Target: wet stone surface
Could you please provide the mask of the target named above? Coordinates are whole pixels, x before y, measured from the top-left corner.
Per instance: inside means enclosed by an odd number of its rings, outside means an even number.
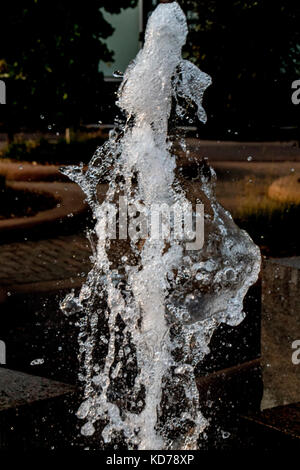
[[[293,362],[293,356],[296,351],[293,347],[294,342],[300,340],[300,300],[299,296],[300,280],[300,257],[273,259],[264,262],[263,273],[262,296],[262,356],[264,391],[262,409],[294,403],[300,401],[300,365]]]
[[[2,288],[7,290],[17,288],[17,286],[35,283],[53,281],[84,275],[90,270],[90,260],[91,250],[88,241],[84,235],[70,235],[50,239],[35,241],[26,241],[22,242],[5,244],[0,246],[0,284]]]

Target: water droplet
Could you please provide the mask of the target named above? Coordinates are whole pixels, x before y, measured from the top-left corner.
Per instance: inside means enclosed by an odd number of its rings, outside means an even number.
[[[40,358],[41,359],[36,359],[31,361],[30,364],[32,366],[40,365],[44,364],[44,359]]]
[[[117,70],[115,72],[114,70],[113,77],[118,78],[122,78],[124,77],[124,73],[121,72]]]
[[[60,303],[60,308],[65,315],[68,316],[79,312],[82,311],[82,306],[80,300],[75,297],[74,293],[71,293],[66,296],[64,300]]]
[[[235,271],[231,268],[229,268],[224,271],[224,277],[226,281],[231,281],[235,280],[236,276]]]
[[[76,416],[80,419],[85,419],[87,416],[90,410],[91,403],[90,400],[85,400],[80,406],[76,414]]]
[[[95,429],[92,423],[88,422],[81,428],[81,434],[84,436],[91,436],[95,433]]]
[[[85,286],[82,286],[79,297],[79,301],[86,300],[90,298],[91,294],[92,294],[91,289],[88,285],[83,285]],[[85,273],[81,273],[82,278],[84,275],[85,277]]]

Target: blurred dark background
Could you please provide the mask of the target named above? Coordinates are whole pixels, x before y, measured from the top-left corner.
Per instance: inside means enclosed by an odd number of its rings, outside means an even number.
[[[7,92],[7,106],[0,106],[0,131],[8,133],[9,138],[22,129],[48,131],[50,126],[60,130],[66,127],[77,128],[84,124],[97,123],[112,124],[118,111],[114,104],[120,79],[107,80],[99,67],[100,62],[112,62],[114,53],[106,42],[115,30],[103,13],[117,14],[137,6],[139,0],[89,0],[83,5],[68,1],[48,0],[11,0],[1,5],[2,24],[0,31],[0,79],[5,80]],[[180,0],[180,4],[187,14],[190,31],[184,55],[213,77],[213,85],[208,91],[205,98],[205,107],[208,112],[208,125],[199,128],[201,139],[255,140],[299,140],[299,107],[292,103],[292,83],[300,77],[300,4],[290,0],[246,0]],[[145,28],[148,16],[159,1],[145,0],[138,4],[143,18],[141,30]],[[143,30],[139,38],[142,44]],[[127,40],[125,32],[123,42]]]

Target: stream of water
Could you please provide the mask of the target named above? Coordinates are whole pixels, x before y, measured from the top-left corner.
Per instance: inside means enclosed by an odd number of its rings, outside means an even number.
[[[181,56],[188,32],[186,17],[177,2],[159,5],[149,19],[143,48],[127,69],[119,91],[118,104],[127,119],[111,133],[109,140],[96,151],[87,169],[82,166],[65,169],[64,173],[80,185],[85,193],[96,223],[94,232],[89,235],[93,248],[93,268],[79,294],[70,293],[60,305],[66,315],[78,314],[80,363],[84,397],[76,416],[84,421],[81,432],[86,437],[98,432],[105,445],[125,445],[129,449],[197,449],[197,442],[207,423],[201,412],[194,371],[197,365],[209,351],[209,343],[213,333],[221,322],[236,326],[244,319],[243,300],[249,288],[257,279],[260,267],[260,253],[248,235],[236,226],[231,216],[215,199],[215,172],[206,162],[199,163],[199,179],[186,187],[176,172],[177,162],[168,133],[170,117],[173,111],[183,119],[185,112],[185,103],[192,103],[199,121],[206,122],[206,114],[202,106],[203,93],[211,83],[211,78]]]

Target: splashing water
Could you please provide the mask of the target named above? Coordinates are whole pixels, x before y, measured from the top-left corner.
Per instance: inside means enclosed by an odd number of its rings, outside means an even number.
[[[112,132],[108,142],[97,150],[87,169],[82,166],[64,169],[64,173],[79,184],[84,191],[96,221],[93,261],[94,266],[77,298],[73,292],[62,301],[61,309],[68,315],[76,312],[80,317],[79,347],[82,368],[80,379],[84,385],[84,399],[77,413],[78,417],[85,421],[81,433],[89,437],[100,430],[104,444],[117,443],[131,449],[197,449],[197,441],[207,424],[201,413],[194,371],[195,367],[209,351],[208,345],[214,331],[221,322],[237,326],[243,319],[243,299],[249,288],[256,280],[260,269],[260,252],[247,234],[235,225],[229,213],[222,208],[215,198],[215,173],[205,162],[199,165],[199,183],[189,184],[176,174],[176,158],[172,153],[172,147],[168,139],[168,124],[172,107],[176,107],[177,114],[182,116],[184,100],[196,106],[198,118],[205,123],[206,115],[201,103],[204,91],[211,83],[211,78],[189,62],[182,59],[181,53],[188,31],[185,16],[177,2],[159,5],[149,19],[144,46],[126,72],[120,88],[118,105],[125,112],[127,119],[123,127]],[[135,216],[149,215],[153,204],[165,205],[179,204],[185,211],[192,202],[203,203],[205,211],[204,223],[205,243],[201,250],[188,250],[184,240],[162,239],[152,236],[127,238],[127,227],[119,224],[119,239],[114,241],[110,235],[111,212],[107,209],[121,196],[131,204],[139,205]]]

